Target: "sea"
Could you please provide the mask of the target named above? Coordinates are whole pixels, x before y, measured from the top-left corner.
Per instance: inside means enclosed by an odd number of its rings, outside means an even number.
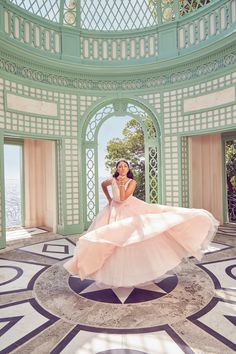
[[[5,182],[5,206],[6,224],[6,228],[19,226],[22,224],[21,213],[22,215],[21,204],[21,190],[20,181],[16,179],[7,179]]]
[[[21,207],[21,190],[20,181],[17,179],[9,179],[5,180],[5,197],[6,225],[7,228],[12,227],[20,226],[22,224],[21,215],[22,214]],[[110,178],[106,176],[105,176],[103,177],[99,177],[99,210],[103,209],[107,204],[107,199],[102,189],[101,184],[105,179]]]
[[[15,179],[7,179],[5,182],[5,199],[6,221],[6,228],[20,226],[22,223],[21,196],[21,188],[19,180]],[[103,209],[107,204],[107,200],[104,193],[103,192],[101,186],[101,182],[106,179],[110,177],[108,176],[99,177],[99,210]]]

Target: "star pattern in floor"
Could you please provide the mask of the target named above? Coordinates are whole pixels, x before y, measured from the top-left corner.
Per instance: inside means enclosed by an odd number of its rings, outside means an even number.
[[[75,276],[71,276],[69,279],[69,285],[72,290],[76,293],[88,299],[109,303],[135,303],[153,300],[161,297],[172,291],[177,284],[178,280],[176,275],[165,276],[165,279],[152,282],[134,287],[126,287],[112,288],[108,286],[100,284],[96,284],[94,281],[86,279],[81,281],[79,277]]]

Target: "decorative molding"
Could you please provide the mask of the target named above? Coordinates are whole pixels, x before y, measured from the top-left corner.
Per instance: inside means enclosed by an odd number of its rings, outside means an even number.
[[[170,70],[162,71],[162,73],[154,72],[152,76],[149,74],[136,75],[132,75],[133,78],[127,79],[115,78],[106,80],[97,78],[98,79],[90,79],[89,76],[81,75],[75,73],[61,72],[52,69],[51,72],[45,67],[30,64],[25,61],[23,63],[18,59],[12,57],[0,50],[0,70],[19,76],[19,77],[35,81],[40,83],[47,84],[59,87],[64,87],[73,89],[113,91],[142,90],[168,86],[169,85],[181,83],[210,75],[230,66],[236,64],[236,51],[235,46],[231,47],[201,60],[197,62],[187,64],[179,66],[179,70],[176,66]],[[109,75],[104,74],[104,78]]]

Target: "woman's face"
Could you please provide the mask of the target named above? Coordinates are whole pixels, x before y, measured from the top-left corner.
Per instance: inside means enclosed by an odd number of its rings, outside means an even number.
[[[123,161],[119,162],[119,163],[117,167],[117,172],[118,172],[120,176],[126,176],[129,170],[129,168],[126,162]]]

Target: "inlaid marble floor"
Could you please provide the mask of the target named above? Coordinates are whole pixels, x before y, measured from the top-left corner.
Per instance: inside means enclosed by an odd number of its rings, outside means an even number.
[[[77,277],[69,276],[62,265],[73,253],[78,236],[63,237],[47,233],[22,242],[11,244],[4,250],[0,250],[0,353],[39,354],[57,353],[70,354],[213,354],[225,354],[236,353],[236,233],[234,229],[225,227],[220,229],[209,249],[200,263],[193,258],[183,264],[176,274],[170,274],[149,284],[134,288],[111,288],[99,285],[89,280],[82,281]]]

